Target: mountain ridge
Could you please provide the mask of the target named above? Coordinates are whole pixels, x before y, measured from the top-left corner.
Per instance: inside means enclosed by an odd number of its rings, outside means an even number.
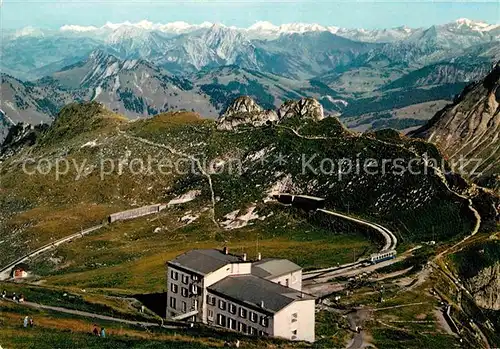
[[[411,133],[412,136],[422,138],[435,143],[453,160],[460,160],[462,167],[455,170],[465,170],[469,177],[477,180],[483,177],[491,176],[496,177],[498,182],[500,155],[500,145],[499,141],[500,127],[500,62],[498,62],[488,75],[481,81],[469,84],[459,96],[455,99],[454,103],[446,107],[432,118],[427,124]]]
[[[56,31],[81,34],[96,33],[102,33],[108,31],[113,31],[122,28],[134,28],[140,30],[156,31],[171,34],[179,34],[192,32],[201,29],[205,29],[216,25],[251,34],[256,35],[261,38],[275,37],[282,34],[312,32],[317,31],[327,31],[335,34],[344,35],[351,37],[376,38],[378,34],[383,37],[384,33],[393,40],[397,38],[406,37],[417,31],[422,30],[422,28],[412,28],[405,26],[401,26],[390,28],[371,29],[355,28],[343,28],[333,25],[324,25],[316,23],[301,23],[299,22],[276,25],[268,21],[258,21],[247,27],[227,26],[221,23],[204,22],[200,24],[191,24],[183,21],[179,21],[162,24],[163,23],[156,23],[146,20],[142,20],[134,23],[127,21],[119,23],[108,22],[100,27],[92,26],[73,25],[69,24],[61,26],[58,30],[52,30],[47,32],[52,33]],[[479,33],[484,33],[499,30],[500,24],[491,24],[481,21],[476,21],[465,18],[460,18],[454,21],[436,26],[445,28],[452,31],[468,30]],[[44,36],[44,31],[33,27],[25,27],[14,32],[17,37],[39,35]]]

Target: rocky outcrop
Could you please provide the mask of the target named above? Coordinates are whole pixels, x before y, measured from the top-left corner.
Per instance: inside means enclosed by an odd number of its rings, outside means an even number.
[[[500,63],[498,63],[490,73],[481,81],[468,86],[454,102],[439,112],[423,127],[413,132],[412,136],[423,138],[438,145],[445,154],[451,160],[454,170],[470,178],[475,179],[493,174],[498,173],[500,165]],[[463,170],[459,167],[463,165]]]
[[[225,117],[230,117],[244,113],[248,113],[252,114],[256,113],[260,113],[265,110],[257,104],[251,97],[245,96],[241,96],[236,99],[227,109],[224,114]]]
[[[39,138],[41,134],[47,130],[49,126],[48,124],[33,125],[25,123],[18,123],[10,128],[8,133],[4,141],[0,146],[0,161],[1,161],[15,154],[21,149],[26,146],[30,146],[34,145]]]
[[[483,308],[493,310],[500,310],[500,240],[498,240],[498,234],[492,234],[489,239],[475,243],[465,247],[460,251],[454,254],[450,259],[454,264],[455,269],[458,273],[459,279],[468,290],[474,299],[477,305]]]
[[[245,124],[259,127],[278,120],[278,115],[273,110],[265,110],[261,107],[251,98],[247,96],[238,97],[232,104],[231,103],[224,113],[218,120],[218,129],[223,130],[233,130],[239,125]]]
[[[297,101],[286,101],[277,111],[269,110],[265,110],[261,107],[251,98],[247,96],[243,96],[236,99],[226,110],[218,120],[218,129],[223,130],[233,130],[238,126],[243,124],[258,127],[296,116],[302,118],[307,118],[317,120],[321,120],[325,117],[322,105],[317,100],[310,98],[304,98]]]
[[[304,98],[297,101],[287,101],[279,108],[278,113],[279,118],[282,119],[298,116],[302,118],[310,118],[316,120],[320,120],[324,119],[324,113],[323,106],[316,100],[312,98]]]
[[[483,269],[475,276],[465,282],[466,286],[470,291],[474,298],[477,305],[485,309],[500,310],[500,262]]]

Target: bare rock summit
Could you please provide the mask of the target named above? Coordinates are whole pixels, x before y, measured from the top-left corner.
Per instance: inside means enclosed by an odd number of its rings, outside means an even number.
[[[245,96],[241,96],[231,103],[218,120],[218,129],[223,130],[234,130],[237,126],[245,124],[257,127],[266,125],[277,122],[281,120],[293,117],[306,118],[317,120],[321,120],[325,117],[322,105],[317,100],[310,98],[304,98],[297,101],[291,100],[284,103],[277,111],[271,110],[265,110],[254,101],[251,97]]]
[[[324,113],[323,106],[316,100],[312,98],[303,98],[295,102],[294,100],[287,101],[279,108],[278,113],[279,118],[282,119],[288,118],[296,116],[303,118],[310,118],[318,121],[324,119]]]

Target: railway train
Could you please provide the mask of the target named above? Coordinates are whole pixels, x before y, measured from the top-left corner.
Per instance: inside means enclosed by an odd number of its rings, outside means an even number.
[[[370,263],[375,264],[384,261],[396,258],[397,252],[394,250],[387,250],[389,251],[384,251],[377,253],[371,255],[369,259]]]

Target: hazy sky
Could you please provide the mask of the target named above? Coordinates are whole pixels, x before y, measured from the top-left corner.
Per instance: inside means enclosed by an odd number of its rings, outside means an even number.
[[[279,24],[294,22],[316,23],[351,28],[383,28],[404,25],[412,27],[419,27],[445,23],[464,17],[476,20],[483,20],[490,23],[500,23],[500,1],[455,1],[441,2],[422,0],[379,1],[297,0],[280,1],[246,0],[223,1],[217,0],[192,0],[184,1],[162,0],[78,0],[3,0],[3,5],[0,9],[3,28],[19,28],[27,26],[46,28],[57,28],[66,24],[90,25],[101,26],[108,21],[115,22],[147,20],[162,23],[182,20],[193,24],[208,21],[244,27],[251,25],[257,21],[264,20]]]

